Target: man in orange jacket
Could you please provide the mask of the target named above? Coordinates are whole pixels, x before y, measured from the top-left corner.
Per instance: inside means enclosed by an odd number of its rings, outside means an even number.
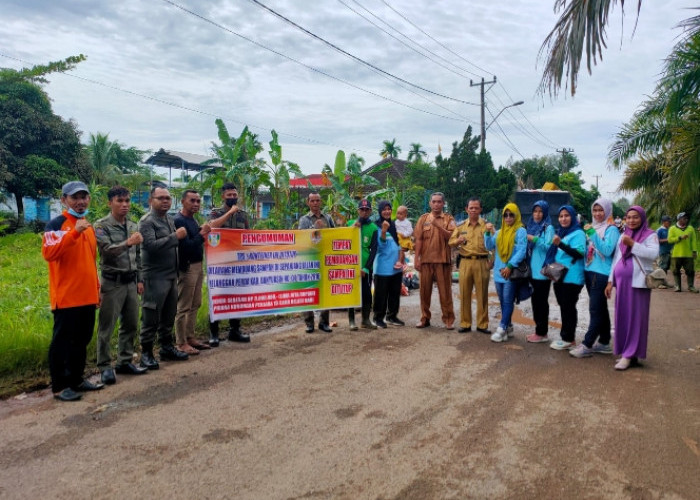
[[[79,181],[73,181],[63,185],[61,201],[66,208],[63,213],[49,222],[43,236],[42,255],[49,265],[49,285],[51,307],[54,317],[53,337],[49,349],[49,364],[54,398],[64,401],[77,401],[83,396],[79,392],[98,390],[105,386],[100,383],[94,384],[82,378],[86,362],[86,349],[93,335],[96,308],[99,304],[99,284],[96,265],[96,238],[92,226],[85,218],[90,200],[89,190],[85,184]]]

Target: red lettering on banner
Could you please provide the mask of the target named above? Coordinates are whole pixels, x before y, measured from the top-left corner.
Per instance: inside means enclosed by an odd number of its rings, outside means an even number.
[[[352,248],[352,241],[350,240],[333,240],[332,243],[332,249],[335,251],[351,250]]]
[[[347,294],[351,294],[353,289],[353,285],[351,284],[333,284],[335,285],[331,285],[331,294],[334,295]]]
[[[282,308],[300,306],[315,305],[319,304],[319,289],[308,289],[304,290],[281,291],[252,294],[228,295],[218,295],[212,297],[213,310],[214,314]]]
[[[325,255],[325,265],[329,266],[346,265],[357,265],[359,262],[357,255]]]
[[[328,272],[328,280],[350,280],[355,279],[356,274],[355,269],[329,269]]]

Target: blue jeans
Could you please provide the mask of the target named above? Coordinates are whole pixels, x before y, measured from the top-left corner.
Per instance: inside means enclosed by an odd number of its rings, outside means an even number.
[[[609,345],[611,337],[611,324],[605,291],[609,276],[590,271],[585,271],[585,284],[589,297],[589,311],[590,321],[589,326],[582,343],[591,349],[597,338],[601,344]]]
[[[514,309],[515,297],[515,285],[510,281],[504,282],[506,283],[495,282],[496,289],[499,299],[502,314],[499,326],[505,330],[511,324],[511,320]]]

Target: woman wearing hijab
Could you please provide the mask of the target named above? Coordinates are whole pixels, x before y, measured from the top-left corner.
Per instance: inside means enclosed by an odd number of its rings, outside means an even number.
[[[398,318],[400,303],[403,264],[401,260],[401,249],[394,221],[391,219],[392,207],[388,201],[379,201],[378,206],[379,217],[376,224],[379,228],[379,236],[377,240],[377,254],[373,265],[374,285],[374,292],[373,315],[374,323],[380,328],[387,328],[387,323],[398,326],[402,326],[406,324]]]
[[[610,345],[611,333],[611,325],[605,292],[613,258],[620,235],[612,217],[612,201],[600,197],[592,205],[592,223],[583,227],[587,237],[587,246],[585,268],[585,284],[589,297],[589,313],[590,319],[589,326],[582,343],[570,351],[570,355],[577,358],[590,357],[595,353],[602,354],[612,354],[612,349]]]
[[[547,251],[551,244],[554,236],[554,231],[549,214],[549,204],[544,200],[539,200],[533,204],[531,216],[528,221],[526,226],[528,245],[528,251],[530,255],[530,266],[533,271],[530,281],[533,288],[531,299],[534,320],[536,325],[535,333],[526,336],[527,341],[533,343],[549,342],[548,334],[549,300],[551,281],[539,272],[543,265]]]
[[[486,248],[490,251],[496,249],[494,266],[493,270],[494,280],[501,308],[501,319],[498,327],[491,337],[492,342],[505,342],[512,331],[511,319],[514,308],[517,285],[510,280],[511,270],[518,266],[526,258],[527,250],[527,233],[522,224],[520,211],[515,203],[507,203],[502,212],[502,222],[501,227],[494,236],[494,226],[490,223],[486,224],[484,238]]]
[[[639,206],[633,206],[628,209],[625,219],[625,228],[615,252],[605,292],[606,297],[610,299],[612,287],[616,287],[614,322],[615,326],[614,353],[621,356],[615,365],[615,370],[626,370],[629,366],[638,364],[638,360],[646,358],[651,290],[646,287],[645,278],[647,273],[652,271],[654,262],[659,253],[659,244],[656,232],[648,227],[645,209]]]
[[[563,205],[560,209],[558,215],[559,227],[546,254],[544,265],[556,262],[565,266],[568,270],[563,280],[553,284],[556,299],[561,311],[561,340],[554,341],[549,345],[553,350],[567,350],[573,347],[575,343],[575,332],[577,324],[577,304],[579,296],[584,284],[584,257],[586,246],[586,240],[584,232],[578,223],[576,210],[570,205]]]

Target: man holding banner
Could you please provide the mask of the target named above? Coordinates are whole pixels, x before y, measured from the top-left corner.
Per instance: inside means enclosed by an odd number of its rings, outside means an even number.
[[[209,224],[211,228],[249,229],[249,223],[247,213],[239,208],[237,187],[232,183],[225,183],[222,187],[222,199],[224,204],[219,208],[215,208],[211,211]],[[238,342],[245,343],[250,342],[250,336],[243,333],[240,329],[241,319],[232,317],[229,321],[229,329],[228,340]],[[219,321],[210,321],[210,334],[209,345],[215,348],[219,346]]]
[[[300,230],[334,228],[335,225],[331,217],[321,212],[321,198],[318,193],[310,192],[307,198],[307,205],[310,210],[308,213],[300,218],[298,227]],[[329,325],[329,320],[330,314],[329,310],[323,310],[320,314],[319,329],[327,333],[333,332]],[[304,318],[306,325],[306,333],[313,333],[314,329],[314,311],[308,311],[304,313]]]

